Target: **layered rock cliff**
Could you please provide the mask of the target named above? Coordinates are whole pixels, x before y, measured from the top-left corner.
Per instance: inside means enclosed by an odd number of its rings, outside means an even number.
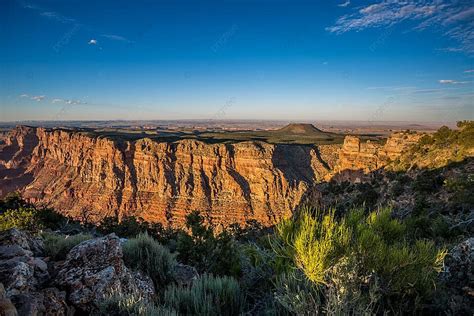
[[[340,145],[305,146],[301,145],[274,145],[262,142],[243,142],[231,144],[209,144],[196,140],[182,140],[174,142],[159,142],[146,138],[133,141],[115,141],[107,138],[93,137],[78,131],[24,127],[18,127],[12,131],[0,147],[0,196],[19,189],[23,196],[30,201],[47,205],[75,218],[96,221],[108,216],[138,215],[146,220],[181,225],[186,214],[194,210],[205,212],[211,220],[224,225],[254,219],[268,226],[290,214],[301,201],[308,188],[315,183],[348,169],[368,171],[382,167],[386,160],[397,156],[407,144],[403,135],[388,139],[386,146],[369,143],[361,143],[358,138],[347,136],[341,150]]]
[[[386,166],[389,162],[398,158],[413,145],[417,143],[423,134],[408,132],[397,132],[388,137],[385,144],[370,141],[362,142],[359,137],[353,136],[346,136],[342,147],[339,153],[339,158],[333,173],[329,177],[336,175],[345,175],[343,174],[353,175],[353,171],[359,171],[360,174],[367,173]]]
[[[142,217],[146,220],[181,224],[185,215],[192,210],[204,211],[216,222],[224,224],[254,219],[268,225],[290,213],[298,204],[310,184],[321,179],[329,173],[337,151],[308,146],[278,145],[256,142],[244,142],[232,144],[208,144],[194,140],[182,140],[175,142],[157,142],[146,138],[131,142],[116,142],[105,138],[91,137],[79,132],[20,127],[13,131],[1,149],[2,154],[0,164],[2,194],[20,188],[23,196],[31,201],[46,204],[74,217],[91,220],[113,215],[120,216],[134,214]]]

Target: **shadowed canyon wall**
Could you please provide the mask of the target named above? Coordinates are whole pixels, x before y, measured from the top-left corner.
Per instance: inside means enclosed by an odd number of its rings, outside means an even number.
[[[174,142],[159,142],[145,138],[135,141],[115,141],[106,138],[92,137],[80,132],[66,130],[35,128],[21,126],[11,131],[0,148],[0,197],[18,189],[25,198],[33,202],[47,205],[76,218],[95,221],[107,216],[137,215],[149,221],[157,221],[174,225],[181,225],[186,214],[194,210],[204,211],[214,223],[227,224],[253,219],[270,226],[284,216],[288,216],[300,202],[310,186],[347,169],[369,171],[382,166],[389,159],[393,159],[414,139],[399,135],[389,139],[385,146],[360,142],[358,138],[347,136],[343,145],[304,146],[300,145],[274,145],[261,142],[243,142],[231,144],[209,144],[195,140],[182,140]]]

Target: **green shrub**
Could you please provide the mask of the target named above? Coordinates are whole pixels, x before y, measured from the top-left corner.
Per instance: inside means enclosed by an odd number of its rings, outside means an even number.
[[[444,185],[449,192],[453,194],[452,201],[460,205],[468,210],[470,208],[474,205],[474,174],[464,174],[454,178],[450,178],[445,180]]]
[[[355,196],[353,203],[353,204],[357,206],[361,206],[363,205],[369,209],[375,207],[377,203],[379,196],[379,194],[370,183],[362,183],[355,186],[358,192]]]
[[[49,228],[54,230],[59,228],[67,223],[69,219],[62,215],[50,209],[44,208],[37,208],[33,205],[26,202],[17,194],[10,194],[2,200],[0,200],[0,230],[5,230],[13,228],[35,232],[41,229]]]
[[[418,174],[413,184],[413,188],[417,193],[426,194],[431,194],[441,188],[444,182],[444,178],[443,178],[438,170],[426,170]]]
[[[35,220],[36,216],[36,209],[29,207],[23,207],[23,206],[17,209],[9,209],[4,212],[0,215],[0,230],[7,230],[13,228],[19,228],[17,229],[32,231],[40,229],[40,224]]]
[[[322,288],[309,280],[298,269],[288,274],[281,274],[276,280],[274,297],[280,308],[294,315],[317,315],[322,313],[323,305],[321,298],[322,298]]]
[[[111,216],[103,219],[99,224],[98,229],[101,233],[106,234],[114,233],[118,236],[128,238],[134,237],[142,233],[147,233],[158,239],[162,241],[166,240],[170,232],[165,229],[161,223],[151,223],[147,222],[140,217],[132,216],[126,216],[120,219],[115,216]]]
[[[273,292],[275,273],[274,269],[275,263],[275,254],[271,249],[267,249],[255,243],[246,243],[241,246],[241,254],[242,276],[239,280],[242,289],[246,295],[246,301],[249,305],[251,310],[256,310],[260,311],[263,308],[262,303],[274,304]],[[275,308],[270,306],[266,308]]]
[[[326,283],[325,274],[328,269],[344,254],[344,249],[347,247],[350,240],[350,232],[346,227],[344,223],[338,223],[335,218],[333,209],[324,215],[320,211],[306,207],[301,209],[296,220],[290,219],[283,220],[277,225],[276,230],[277,239],[274,248],[280,258],[290,258],[294,260],[295,265],[303,271],[309,280],[318,283]],[[312,215],[316,212],[316,216]]]
[[[182,287],[175,285],[170,286],[164,293],[164,306],[175,310],[184,315],[239,315],[242,311],[244,304],[244,298],[241,292],[239,284],[233,277],[215,277],[211,275],[202,275],[188,287]]]
[[[17,209],[21,207],[25,207],[30,206],[27,202],[22,199],[20,194],[18,192],[14,192],[14,193],[7,194],[4,198],[0,200],[0,213],[2,213],[10,209]]]
[[[139,270],[151,277],[157,289],[170,282],[173,278],[174,267],[176,264],[175,256],[170,253],[168,249],[160,244],[146,233],[142,233],[135,238],[128,240],[123,246],[124,261],[126,265],[134,269]]]
[[[43,233],[42,236],[44,241],[45,253],[54,260],[64,260],[68,252],[75,246],[82,242],[93,238],[93,236],[89,234],[81,234],[66,236],[53,233]]]
[[[117,291],[111,291],[98,305],[98,310],[92,315],[103,316],[113,315],[124,316],[134,315],[141,316],[177,316],[178,314],[173,310],[158,306],[158,307],[147,301],[138,293],[134,293],[125,295]]]
[[[239,249],[232,235],[228,232],[224,231],[215,236],[212,225],[205,225],[203,216],[201,216],[199,212],[195,211],[186,216],[186,224],[187,231],[180,231],[178,234],[176,251],[177,249],[178,257],[179,261],[194,266],[201,273],[211,273],[215,275],[222,275],[239,276],[241,272]]]
[[[445,251],[436,249],[433,242],[421,240],[409,241],[407,234],[407,225],[399,220],[391,218],[391,211],[388,207],[376,212],[370,213],[366,220],[356,223],[350,220],[353,232],[353,245],[350,255],[357,257],[366,275],[375,272],[385,290],[388,294],[402,296],[425,296],[433,290],[436,278],[442,267]],[[350,216],[355,218],[360,217],[361,212],[356,210]]]
[[[300,268],[309,280],[318,284],[323,284],[336,291],[334,295],[347,297],[340,300],[350,302],[350,311],[358,310],[362,306],[373,306],[373,300],[368,297],[372,291],[360,289],[366,280],[377,279],[377,286],[385,295],[380,304],[390,306],[407,306],[428,297],[434,289],[437,276],[441,269],[446,252],[435,247],[433,242],[407,238],[407,225],[402,221],[392,218],[390,208],[385,208],[366,216],[363,210],[352,210],[341,219],[335,219],[333,210],[322,216],[321,212],[306,208],[294,220],[286,220],[277,226],[273,244],[278,257],[292,258],[293,266]],[[358,292],[358,299],[348,298]],[[363,301],[368,303],[358,304]]]

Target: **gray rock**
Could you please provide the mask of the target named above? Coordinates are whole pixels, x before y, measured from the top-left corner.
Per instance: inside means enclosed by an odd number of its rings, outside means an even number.
[[[14,228],[7,230],[0,233],[0,245],[4,246],[13,245],[18,246],[23,249],[30,251],[36,256],[41,256],[44,251],[44,245],[42,239],[40,238],[33,237],[24,232]]]
[[[21,256],[26,256],[30,257],[34,254],[29,250],[27,250],[18,245],[4,245],[0,246],[0,259],[8,259]]]
[[[195,280],[199,277],[199,275],[197,271],[194,267],[190,266],[179,263],[175,266],[174,271],[174,278],[176,283],[183,286],[187,286],[189,285]]]
[[[17,258],[13,258],[5,261],[0,261],[0,277],[5,284],[7,296],[21,292],[33,290],[36,286],[37,282],[34,278],[34,268],[22,260],[22,256]]]
[[[58,274],[55,279],[55,283],[69,292],[68,299],[73,305],[81,310],[88,312],[94,311],[103,299],[112,291],[124,294],[130,294],[139,292],[145,299],[150,300],[155,292],[151,279],[138,273],[130,271],[125,265],[122,258],[123,257],[120,239],[114,234],[82,242],[71,250],[64,261]]]
[[[460,315],[469,314],[474,310],[474,237],[471,237],[454,247],[447,255],[445,261],[445,270],[441,276],[441,280],[444,284],[448,292],[448,307],[451,313]]]

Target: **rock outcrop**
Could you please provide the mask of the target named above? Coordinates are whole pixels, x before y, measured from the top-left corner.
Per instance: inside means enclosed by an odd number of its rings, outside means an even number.
[[[120,293],[124,295],[136,293],[140,293],[143,299],[151,301],[155,291],[153,284],[150,278],[138,272],[132,271],[127,268],[124,263],[120,240],[116,235],[112,234],[104,237],[85,241],[75,247],[69,252],[65,261],[62,265],[55,279],[55,284],[67,291],[68,295],[68,301],[80,310],[90,312],[94,311],[103,299],[112,293]]]
[[[54,287],[49,287],[50,275],[48,271],[48,266],[43,255],[43,247],[41,239],[32,237],[24,232],[15,229],[11,229],[0,233],[0,281],[0,315],[69,315],[73,309],[66,304],[66,293]]]
[[[73,315],[75,310],[80,313],[94,313],[107,296],[112,294],[124,296],[139,293],[141,298],[146,301],[151,301],[155,294],[154,286],[151,278],[139,272],[131,270],[124,265],[121,243],[119,238],[113,234],[85,241],[77,245],[68,253],[65,261],[47,265],[48,259],[44,257],[41,239],[32,237],[26,233],[15,229],[11,229],[0,233],[1,244],[0,249],[0,315]],[[184,270],[192,268],[184,265]]]
[[[405,132],[394,133],[387,139],[384,145],[379,143],[370,141],[362,142],[359,137],[353,136],[346,136],[342,147],[339,153],[339,158],[336,166],[334,170],[334,174],[342,173],[349,171],[359,171],[362,173],[367,173],[383,167],[400,156],[413,145],[417,143],[424,134]]]
[[[446,304],[453,315],[469,315],[474,309],[474,237],[471,237],[454,247],[447,255],[445,261],[445,270],[441,275],[441,280],[444,286],[446,287],[448,295],[445,302],[440,302]]]

